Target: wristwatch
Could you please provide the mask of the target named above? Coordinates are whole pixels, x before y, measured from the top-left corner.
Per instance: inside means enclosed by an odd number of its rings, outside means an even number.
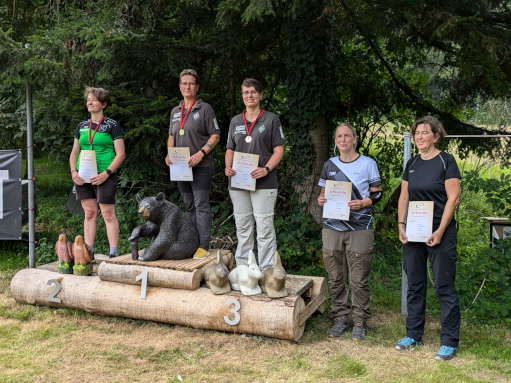
[[[109,175],[110,176],[113,172],[109,169],[107,167],[106,171],[107,175]]]
[[[265,166],[266,171],[267,169],[268,174],[269,174],[271,170],[270,169],[268,166]]]

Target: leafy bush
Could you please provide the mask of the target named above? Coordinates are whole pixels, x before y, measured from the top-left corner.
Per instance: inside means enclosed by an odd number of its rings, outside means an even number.
[[[506,322],[511,323],[511,239],[503,240],[499,239],[495,247],[486,249],[478,253],[476,257],[462,259],[464,260],[458,263],[458,276],[456,285],[462,300],[462,304],[476,316],[480,318],[505,318]]]

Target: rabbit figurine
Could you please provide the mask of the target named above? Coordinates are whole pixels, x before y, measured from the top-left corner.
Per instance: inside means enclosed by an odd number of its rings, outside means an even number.
[[[288,294],[287,290],[285,286],[286,276],[286,272],[283,267],[280,257],[277,250],[274,255],[274,266],[267,269],[262,272],[262,277],[259,281],[262,291],[267,293],[268,297],[273,298],[277,298],[286,297]]]
[[[241,290],[242,295],[253,295],[260,294],[262,291],[257,281],[262,277],[262,273],[257,264],[255,257],[255,255],[251,249],[249,253],[248,262],[249,266],[241,265],[233,269],[229,275],[229,281],[233,290]]]
[[[227,266],[224,263],[220,250],[217,250],[216,262],[212,263],[204,272],[204,279],[206,284],[211,290],[212,294],[218,295],[230,292],[231,290],[228,277],[229,273]]]

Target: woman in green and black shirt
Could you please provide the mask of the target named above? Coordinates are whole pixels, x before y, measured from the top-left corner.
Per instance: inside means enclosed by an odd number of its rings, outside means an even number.
[[[115,214],[115,197],[117,185],[117,170],[125,158],[124,137],[120,126],[116,121],[104,116],[104,112],[109,102],[109,95],[107,91],[101,88],[86,87],[84,96],[87,100],[86,105],[91,118],[78,124],[75,134],[74,144],[70,157],[70,166],[72,178],[76,188],[76,199],[81,201],[85,213],[84,230],[84,239],[94,252],[94,245],[98,212],[98,203],[105,221],[110,247],[110,257],[118,256],[119,224]],[[90,178],[90,183],[86,183],[79,173],[80,154],[82,150],[94,150],[98,174]]]

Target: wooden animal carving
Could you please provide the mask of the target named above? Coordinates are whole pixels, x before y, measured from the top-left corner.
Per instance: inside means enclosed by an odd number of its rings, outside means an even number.
[[[187,259],[192,257],[196,251],[199,245],[199,239],[197,229],[189,217],[182,212],[177,206],[166,200],[164,193],[160,193],[155,197],[150,197],[143,199],[137,195],[137,200],[139,204],[138,216],[148,222],[140,226],[137,226],[133,231],[129,239],[131,244],[132,256],[133,260],[148,261],[154,261],[158,259],[175,260]],[[152,238],[150,244],[140,257],[138,253],[138,238]]]
[[[269,297],[274,298],[279,298],[284,297],[288,295],[287,289],[285,287],[286,276],[286,272],[283,267],[280,257],[277,250],[274,255],[274,266],[267,269],[262,272],[262,277],[259,281],[259,285],[261,286],[263,292],[266,292]]]
[[[231,290],[228,277],[229,273],[228,269],[221,254],[220,250],[217,250],[216,262],[212,263],[204,272],[204,279],[206,284],[211,290],[213,294],[218,295],[230,292]]]
[[[90,248],[84,241],[82,235],[75,236],[75,241],[73,245],[73,254],[75,262],[73,269],[73,273],[76,275],[91,275],[93,268],[91,263],[94,258],[92,252]]]
[[[58,269],[60,273],[69,274],[73,273],[74,260],[73,253],[72,244],[67,238],[65,234],[60,234],[58,240],[55,245],[55,250],[59,260]]]
[[[242,294],[247,296],[252,295],[260,294],[262,291],[257,281],[263,276],[257,264],[255,255],[252,250],[250,250],[248,260],[248,266],[242,265],[238,266],[232,270],[229,276],[229,281],[233,290],[240,290]]]

